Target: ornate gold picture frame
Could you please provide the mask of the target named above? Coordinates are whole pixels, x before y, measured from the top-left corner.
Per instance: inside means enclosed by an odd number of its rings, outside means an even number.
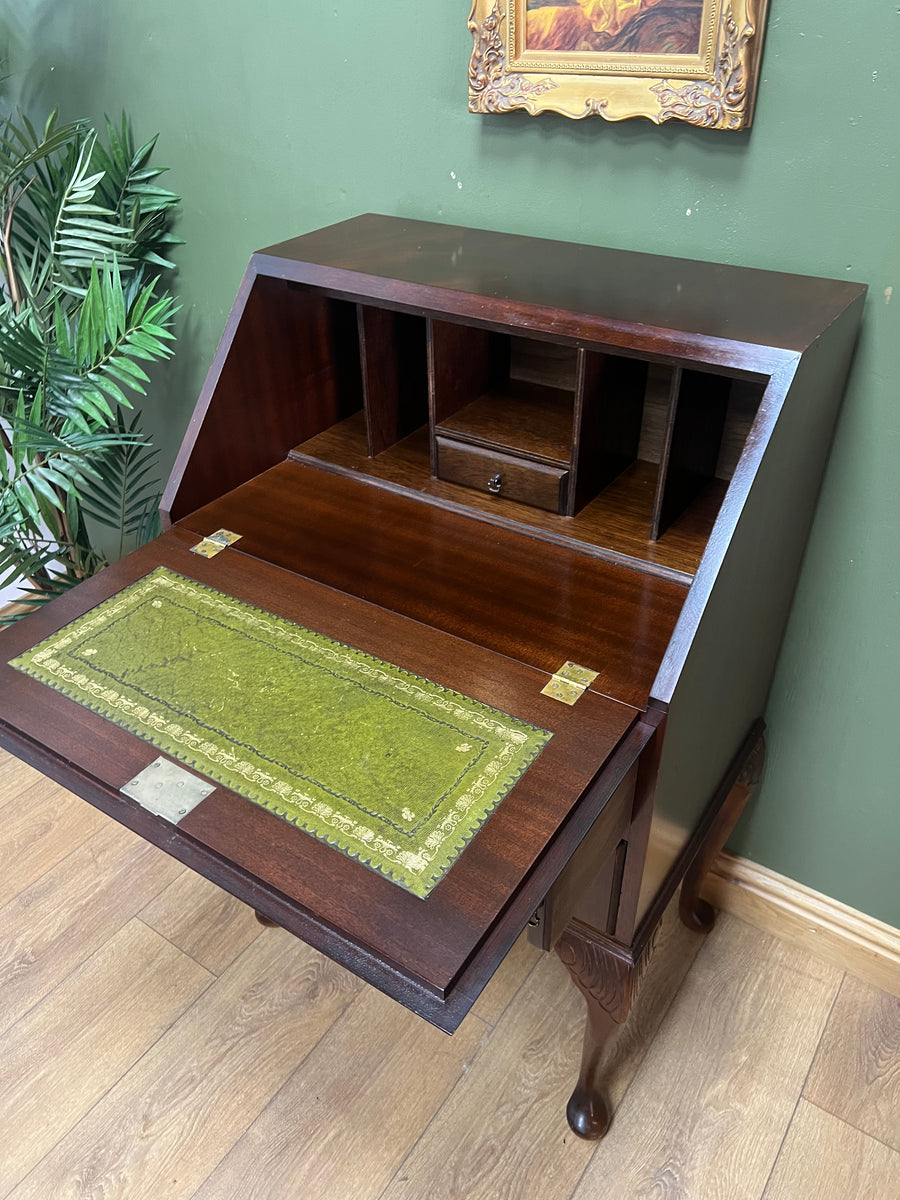
[[[768,0],[474,0],[468,24],[475,41],[469,69],[469,109],[478,113],[502,113],[522,108],[532,115],[551,110],[572,118],[599,116],[615,121],[642,115],[657,123],[681,120],[700,127],[735,130],[751,126]]]

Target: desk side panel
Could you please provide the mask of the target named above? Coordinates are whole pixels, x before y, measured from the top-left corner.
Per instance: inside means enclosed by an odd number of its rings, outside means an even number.
[[[256,272],[256,262],[251,261],[194,411],[161,503],[164,518],[170,523],[283,460],[292,446],[323,431],[362,407],[362,386],[356,306]]]
[[[653,690],[651,706],[669,710],[638,919],[645,912],[662,877],[679,853],[754,721],[763,715],[806,546],[855,343],[863,301],[861,296],[805,353],[796,368],[781,409],[773,425],[739,517],[725,547],[715,545],[715,533],[690,593]]]

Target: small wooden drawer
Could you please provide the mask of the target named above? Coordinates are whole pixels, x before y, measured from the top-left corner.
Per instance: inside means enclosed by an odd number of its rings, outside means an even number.
[[[438,456],[437,477],[443,480],[455,483],[503,498],[513,500],[556,513],[565,513],[569,472],[565,467],[556,467],[464,443],[438,435],[436,439]]]

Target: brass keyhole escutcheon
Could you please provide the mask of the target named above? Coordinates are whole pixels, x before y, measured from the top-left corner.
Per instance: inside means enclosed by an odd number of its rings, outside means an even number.
[[[502,484],[502,476],[498,473],[489,478],[487,486],[490,493],[494,495],[500,495]]]

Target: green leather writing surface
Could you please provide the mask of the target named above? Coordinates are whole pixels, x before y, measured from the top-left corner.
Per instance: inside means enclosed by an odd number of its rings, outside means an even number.
[[[424,898],[553,735],[453,691],[161,567],[65,627],[10,664],[242,795]]]

